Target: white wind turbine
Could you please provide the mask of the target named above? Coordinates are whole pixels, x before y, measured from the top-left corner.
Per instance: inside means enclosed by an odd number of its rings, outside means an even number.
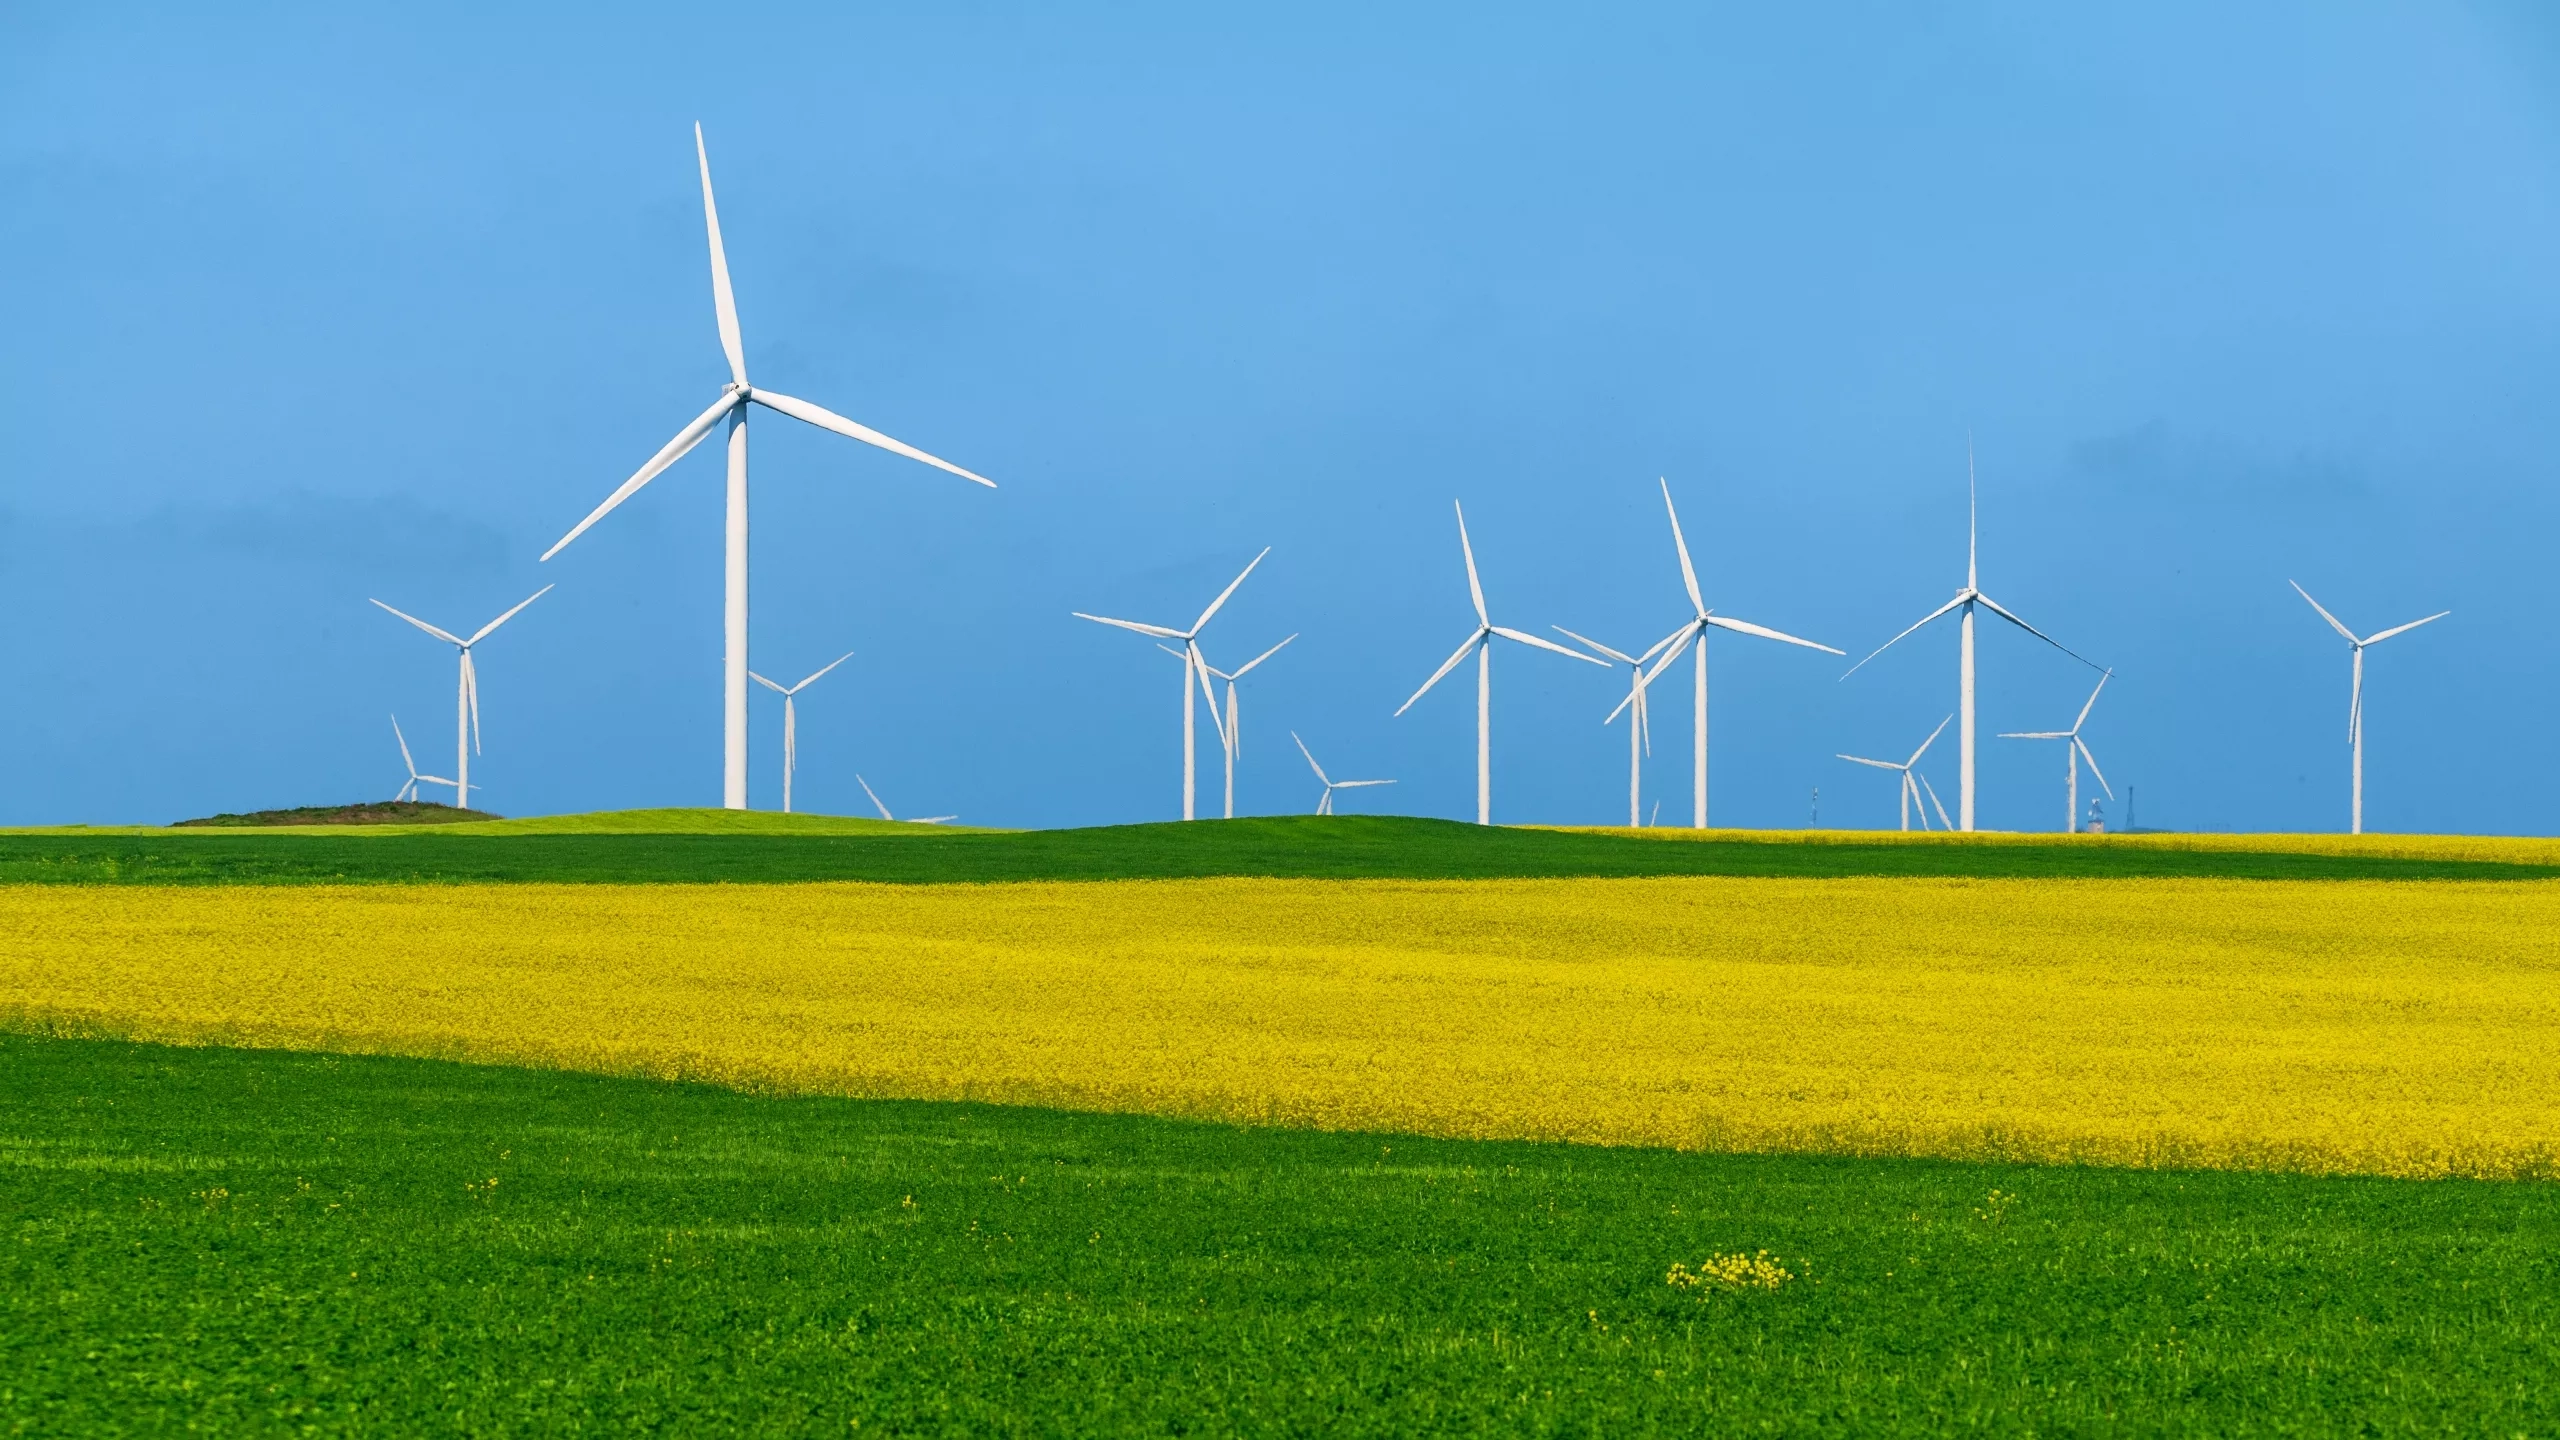
[[[751,679],[782,696],[785,704],[783,743],[783,813],[792,813],[793,780],[796,770],[796,694],[851,657],[854,652],[847,653],[788,688],[754,672],[749,672]]]
[[[541,557],[545,562],[704,440],[725,417],[728,425],[725,545],[723,806],[732,809],[747,809],[748,581],[747,421],[751,402],[818,427],[930,465],[993,489],[993,482],[804,400],[750,386],[700,125],[695,127],[719,337],[732,377],[720,397]]]
[[[1649,716],[1645,693],[1652,678],[1643,668],[1668,647],[1686,638],[1689,632],[1686,626],[1661,640],[1640,655],[1632,657],[1559,625],[1553,627],[1594,651],[1631,667],[1630,694],[1604,720],[1604,725],[1613,723],[1619,714],[1632,710],[1630,745],[1629,828],[1643,825],[1640,804],[1642,762],[1650,752]]]
[[[1913,807],[1918,804],[1923,830],[1929,829],[1927,804],[1936,804],[1941,824],[1950,829],[1956,828],[1948,819],[1943,803],[1938,801],[1933,787],[1928,785],[1924,804],[1922,787],[1927,786],[1926,778],[1915,771],[1918,762],[1954,717],[1950,716],[1941,721],[1919,748],[1904,762],[1896,763],[1841,753],[1837,757],[1854,763],[1900,773],[1899,792],[1901,812],[1900,830],[1909,831]]]
[[[1234,793],[1235,767],[1240,749],[1240,716],[1237,697],[1237,680],[1298,637],[1294,633],[1231,673],[1219,670],[1202,659],[1202,667],[1208,676],[1225,681],[1225,716],[1223,725],[1218,727],[1224,759],[1224,818],[1234,819]],[[1183,653],[1162,645],[1158,647],[1178,656]],[[1213,725],[1217,721],[1213,703]]]
[[[1968,568],[1966,585],[1949,601],[1885,643],[1841,676],[1844,680],[1898,642],[1952,611],[1960,614],[1959,698],[1960,820],[1958,828],[1969,833],[1975,829],[1976,681],[1975,608],[1982,607],[2093,669],[2098,668],[1983,594],[1978,587],[1978,505],[1970,444],[1968,448]]]
[[[2001,738],[2019,738],[2039,740],[2061,740],[2065,742],[2067,774],[2066,833],[2077,833],[2079,824],[2077,772],[2083,758],[2108,799],[2112,800],[2112,792],[2080,732],[2099,694],[2113,674],[2110,669],[2103,672],[2070,730],[2055,732],[2002,732]]]
[[[2365,650],[2370,646],[2450,615],[2449,609],[2360,639],[2296,583],[2289,580],[2289,584],[2350,644],[2353,656],[2353,677],[2348,732],[2352,752],[2351,833],[2363,834],[2362,806],[2363,798],[2363,736],[2361,718]]]
[[[1329,816],[1335,814],[1334,801],[1335,792],[1341,789],[1391,785],[1395,780],[1349,780],[1338,782],[1332,781],[1295,732],[1291,730],[1290,735],[1325,789],[1314,814]]]
[[[857,781],[871,800],[883,820],[896,822],[897,818],[889,810],[863,778],[857,773]],[[958,818],[955,814],[920,818],[897,823],[940,824],[954,821]]]
[[[395,797],[395,802],[420,800],[419,788],[423,782],[449,786],[456,785],[454,781],[421,773],[416,769],[413,757],[394,713],[391,718],[408,777],[407,781]]]
[[[456,786],[456,808],[468,809],[469,759],[479,740],[479,705],[473,648],[554,586],[547,585],[488,623],[466,640],[375,599],[370,602],[438,639],[456,646],[459,654],[457,705],[457,777],[453,781],[438,781]]]
[[[1458,505],[1457,516],[1472,601],[1480,622],[1475,631],[1394,714],[1399,717],[1473,652],[1477,661],[1477,824],[1491,824],[1490,773],[1490,668],[1491,640],[1497,636],[1609,669],[1608,662],[1567,648],[1528,633],[1495,625],[1490,621],[1463,517],[1463,507]]]
[[[1074,617],[1154,637],[1181,641],[1184,666],[1183,689],[1183,820],[1195,819],[1196,713],[1193,704],[1195,679],[1199,693],[1208,698],[1213,728],[1219,727],[1218,704],[1196,636],[1271,550],[1267,546],[1200,615],[1188,631],[1072,611]]]
[[[1710,629],[1724,629],[1842,656],[1841,650],[1712,612],[1703,602],[1702,593],[1665,479],[1661,483],[1685,586],[1695,614],[1672,638],[1670,650],[1646,678],[1646,686],[1677,661],[1684,646],[1694,640],[1695,652],[1693,743],[1693,829],[1708,827],[1708,706],[1707,633]]]

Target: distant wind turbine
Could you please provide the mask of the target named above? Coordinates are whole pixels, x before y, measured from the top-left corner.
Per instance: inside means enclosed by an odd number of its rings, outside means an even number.
[[[391,718],[408,777],[407,781],[395,797],[395,801],[420,801],[419,788],[423,782],[451,786],[457,782],[440,777],[422,774],[416,769],[412,755],[394,713]]]
[[[1690,630],[1686,626],[1663,639],[1638,656],[1630,656],[1557,624],[1554,628],[1609,659],[1628,665],[1631,671],[1630,694],[1604,720],[1604,725],[1613,723],[1619,714],[1632,710],[1630,732],[1629,828],[1637,828],[1643,824],[1641,808],[1641,778],[1643,758],[1650,753],[1649,715],[1645,693],[1652,677],[1644,669],[1662,650],[1686,639]]]
[[[898,821],[895,817],[861,776],[857,773],[857,780],[878,811],[884,821]],[[898,823],[940,824],[954,821],[958,818],[955,814],[909,820]]]
[[[1329,816],[1335,814],[1335,792],[1342,789],[1390,785],[1397,782],[1393,780],[1349,780],[1338,782],[1332,781],[1295,732],[1291,731],[1291,736],[1324,788],[1315,814]]]
[[[1978,496],[1975,484],[1971,445],[1968,441],[1968,568],[1966,585],[1949,601],[1889,640],[1841,676],[1844,680],[1905,637],[1952,611],[1959,613],[1961,630],[1959,678],[1961,724],[1959,728],[1960,779],[1959,828],[1969,833],[1975,829],[1976,711],[1975,609],[1978,605],[2093,669],[2101,668],[2041,632],[1981,592],[1978,586]]]
[[[732,377],[716,400],[540,558],[549,559],[698,445],[725,418],[728,424],[725,543],[723,804],[727,809],[747,809],[748,553],[747,425],[750,402],[813,425],[935,467],[993,489],[993,482],[811,403],[750,385],[701,128],[695,127],[719,339]]]
[[[1181,640],[1184,665],[1183,692],[1183,820],[1195,819],[1196,713],[1193,704],[1194,685],[1208,699],[1213,728],[1219,727],[1218,704],[1197,639],[1198,634],[1271,550],[1267,546],[1200,615],[1187,631],[1073,611],[1074,617],[1162,639]]]
[[[2077,771],[2083,758],[2108,799],[2112,799],[2112,792],[2080,732],[2104,686],[2112,676],[2112,669],[2103,672],[2070,730],[2055,732],[2002,732],[2001,738],[2020,738],[2036,740],[2061,740],[2065,742],[2067,774],[2066,833],[2077,833],[2079,826]]]
[[[1477,688],[1477,824],[1491,825],[1490,754],[1490,668],[1491,640],[1496,636],[1609,669],[1608,662],[1517,630],[1494,625],[1490,620],[1463,517],[1463,507],[1458,505],[1457,516],[1472,602],[1480,622],[1475,631],[1394,714],[1399,717],[1473,652],[1478,663]]]
[[[1949,716],[1940,723],[1905,762],[1895,763],[1842,753],[1836,757],[1858,764],[1899,773],[1899,793],[1901,813],[1900,830],[1909,831],[1913,806],[1920,805],[1922,829],[1929,829],[1927,805],[1921,803],[1926,779],[1917,773],[1915,767],[1954,716]],[[1933,787],[1927,787],[1926,802],[1936,804],[1941,823],[1951,829],[1956,828],[1948,821],[1945,808],[1935,795]]]
[[[1207,675],[1225,681],[1225,719],[1219,731],[1224,759],[1224,817],[1234,819],[1234,790],[1236,761],[1240,752],[1240,719],[1236,681],[1298,637],[1294,633],[1231,673],[1219,670],[1207,664],[1204,656],[1202,665]],[[1170,647],[1159,646],[1170,653],[1181,654]]]
[[[783,744],[783,812],[791,814],[793,807],[793,781],[796,770],[796,694],[851,657],[854,652],[847,653],[788,688],[750,670],[750,678],[783,697],[785,706]]]
[[[2370,646],[2450,615],[2449,609],[2360,639],[2296,583],[2289,580],[2289,584],[2350,644],[2353,657],[2353,675],[2348,733],[2352,754],[2351,833],[2363,834],[2363,791],[2364,749],[2361,716],[2364,675],[2364,652]]]
[[[469,760],[479,741],[479,705],[473,648],[554,586],[547,585],[488,623],[466,640],[375,599],[370,602],[438,639],[456,646],[459,655],[457,705],[457,779],[437,782],[456,786],[456,808],[468,809]]]
[[[1694,639],[1695,655],[1693,742],[1693,829],[1708,827],[1708,775],[1709,735],[1707,631],[1720,628],[1841,656],[1844,651],[1758,625],[1716,614],[1704,605],[1701,589],[1665,479],[1660,480],[1686,590],[1695,615],[1675,635],[1669,651],[1646,678],[1646,686],[1677,661],[1684,646]]]

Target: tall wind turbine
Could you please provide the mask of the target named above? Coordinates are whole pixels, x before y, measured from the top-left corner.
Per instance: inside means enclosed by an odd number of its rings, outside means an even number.
[[[454,781],[421,773],[416,769],[413,757],[394,713],[391,718],[408,777],[407,781],[395,797],[395,802],[420,800],[420,784],[427,783],[452,786]]]
[[[1613,723],[1619,714],[1632,710],[1630,734],[1629,828],[1643,825],[1641,809],[1641,775],[1643,759],[1650,753],[1649,717],[1645,694],[1652,677],[1644,669],[1661,651],[1687,638],[1687,627],[1661,640],[1638,656],[1630,656],[1557,624],[1554,628],[1603,656],[1629,666],[1631,674],[1630,694],[1604,720],[1604,725]]]
[[[1707,631],[1720,628],[1838,655],[1846,652],[1768,628],[1713,613],[1703,602],[1702,593],[1665,479],[1660,482],[1674,536],[1684,584],[1695,615],[1676,634],[1669,651],[1646,678],[1647,685],[1678,660],[1683,646],[1694,639],[1695,653],[1693,744],[1693,828],[1708,828],[1708,700]]]
[[[2352,753],[2351,833],[2363,834],[2363,764],[2364,752],[2361,714],[2365,650],[2370,646],[2450,615],[2449,609],[2360,639],[2296,583],[2289,580],[2289,584],[2350,644],[2353,657],[2353,677],[2348,732]]]
[[[554,586],[547,585],[485,625],[466,640],[373,598],[374,604],[436,638],[456,646],[459,656],[457,703],[457,778],[452,781],[438,781],[456,786],[456,808],[468,809],[469,759],[479,740],[479,706],[473,648]]]
[[[889,810],[858,772],[857,781],[875,806],[883,820],[896,822],[897,818]],[[941,824],[954,821],[958,818],[955,814],[942,816],[918,818],[898,823]]]
[[[783,813],[792,813],[793,780],[796,769],[796,694],[851,657],[853,652],[847,652],[836,660],[787,688],[750,670],[750,678],[783,697],[785,703],[783,746]]]
[[[1325,789],[1314,814],[1328,816],[1335,814],[1334,801],[1335,792],[1342,789],[1389,785],[1396,783],[1393,779],[1332,781],[1295,732],[1291,730],[1290,735]]]
[[[1225,720],[1219,731],[1224,757],[1224,818],[1234,819],[1235,766],[1240,750],[1240,720],[1236,681],[1298,637],[1294,633],[1231,673],[1219,670],[1202,660],[1202,666],[1207,675],[1225,682]]]
[[[715,401],[540,558],[549,559],[695,447],[725,419],[727,423],[727,476],[725,536],[723,805],[729,809],[747,809],[748,579],[747,422],[750,403],[947,471],[993,489],[994,482],[811,403],[750,385],[701,130],[695,126],[719,338],[732,378]]]
[[[1499,637],[1607,668],[1609,663],[1521,631],[1494,625],[1490,620],[1463,517],[1463,505],[1457,505],[1457,515],[1470,592],[1480,624],[1470,636],[1394,714],[1399,717],[1473,652],[1477,662],[1477,824],[1491,824],[1490,773],[1490,660],[1492,638]]]
[[[1896,763],[1841,753],[1839,758],[1870,767],[1899,772],[1900,830],[1909,831],[1913,806],[1919,805],[1923,830],[1929,829],[1927,804],[1923,803],[1922,787],[1928,782],[1915,769],[1918,762],[1954,717],[1950,716],[1942,720],[1923,743],[1905,762]],[[1938,802],[1933,787],[1928,787],[1925,801],[1936,804],[1941,823],[1952,829],[1942,803]]]
[[[2002,732],[2001,738],[2017,738],[2065,741],[2067,773],[2066,833],[2077,833],[2079,826],[2077,771],[2083,758],[2108,799],[2112,799],[2112,792],[2080,732],[2099,694],[2112,675],[2111,669],[2102,673],[2071,729],[2058,732]]]
[[[1183,820],[1195,819],[1196,712],[1193,703],[1194,687],[1208,698],[1213,728],[1219,727],[1218,704],[1196,636],[1270,551],[1267,546],[1200,615],[1189,629],[1183,630],[1071,611],[1075,617],[1162,639],[1182,641],[1181,657],[1184,663],[1183,700]]]
[[[1978,501],[1970,441],[1968,447],[1968,567],[1966,584],[1955,597],[1885,643],[1841,676],[1844,680],[1898,642],[1952,611],[1960,615],[1959,691],[1960,829],[1969,833],[1975,829],[1976,682],[1975,607],[1982,607],[2093,669],[2101,668],[2060,644],[1981,592],[1978,585]]]

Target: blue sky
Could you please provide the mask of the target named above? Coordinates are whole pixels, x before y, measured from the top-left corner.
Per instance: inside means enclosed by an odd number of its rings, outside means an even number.
[[[1178,807],[1177,665],[1072,609],[1183,623],[1259,548],[1274,552],[1207,637],[1222,663],[1302,635],[1247,683],[1241,809],[1310,808],[1295,728],[1336,773],[1399,779],[1348,808],[1472,813],[1472,698],[1457,684],[1389,717],[1471,625],[1449,504],[1464,499],[1498,622],[1643,646],[1684,613],[1655,477],[1678,494],[1713,606],[1864,654],[1962,583],[1966,434],[1980,456],[1985,590],[2117,674],[2087,734],[2144,825],[2343,829],[2347,656],[2286,578],[2367,631],[2448,607],[2454,618],[2373,652],[2367,818],[2374,829],[2552,832],[2560,777],[2542,755],[2556,684],[2552,391],[2560,375],[2560,30],[2524,6],[2151,6],[2124,13],[1886,5],[1597,10],[935,7],[545,15],[12,6],[0,12],[1,602],[10,623],[0,823],[116,822],[387,795],[402,778],[385,712],[450,765],[451,654],[364,603],[372,596],[460,629],[559,583],[482,651],[485,803],[507,813],[718,801],[719,459],[706,447],[549,564],[535,557],[715,395],[722,376],[689,131],[706,126],[753,374],[998,479],[994,493],[776,418],[755,430],[754,662],[790,679],[855,650],[803,703],[801,807],[858,812],[857,770],[900,808],[1022,826],[1168,818]],[[1714,653],[1717,820],[1775,826],[1892,823],[1892,781],[1830,757],[1908,751],[1954,704],[1955,634],[1945,621],[1843,683],[1831,658],[1740,640]],[[1623,817],[1622,677],[1516,649],[1496,662],[1497,818],[1602,823]],[[2002,626],[1984,637],[1982,822],[2009,829],[2059,824],[2057,758],[1989,732],[2066,725],[2087,672]],[[1662,704],[1649,791],[1684,810],[1686,684]],[[777,805],[780,707],[756,693],[753,798]]]

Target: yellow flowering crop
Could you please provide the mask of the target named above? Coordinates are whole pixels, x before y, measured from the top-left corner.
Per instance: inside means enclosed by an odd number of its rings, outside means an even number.
[[[1217,880],[984,886],[0,887],[0,1018],[91,1033],[451,1057],[709,1080],[776,1090],[1017,1102],[1267,1123],[1674,1146],[2495,1176],[2560,1172],[2560,883],[1670,879],[1474,882]]]

